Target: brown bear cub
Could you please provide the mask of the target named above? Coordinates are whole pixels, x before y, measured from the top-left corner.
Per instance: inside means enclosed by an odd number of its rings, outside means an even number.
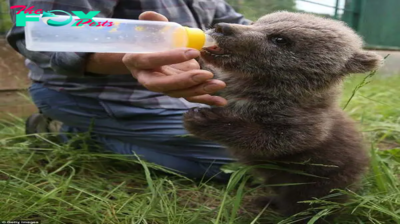
[[[369,163],[368,153],[363,146],[362,137],[352,120],[343,112],[338,102],[344,77],[352,73],[363,73],[377,69],[382,62],[383,58],[373,53],[364,51],[362,39],[351,29],[342,22],[301,13],[277,12],[263,17],[251,25],[218,24],[208,33],[216,39],[217,46],[202,49],[202,61],[216,74],[216,78],[224,81],[228,86],[219,94],[228,100],[228,105],[223,107],[191,109],[184,116],[184,124],[186,129],[197,137],[224,145],[239,162],[248,165],[259,165],[269,163],[278,164],[286,170],[259,169],[255,172],[264,178],[267,184],[277,185],[281,184],[302,183],[302,185],[278,186],[271,189],[278,195],[269,199],[283,215],[290,216],[309,208],[310,204],[297,202],[323,197],[330,194],[332,189],[353,189],[366,171]],[[298,171],[311,175],[295,173],[287,170]],[[339,202],[347,199],[340,198]]]

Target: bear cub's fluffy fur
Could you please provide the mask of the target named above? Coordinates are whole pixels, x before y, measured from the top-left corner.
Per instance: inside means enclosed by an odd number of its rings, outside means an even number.
[[[306,183],[302,185],[273,187],[276,196],[267,199],[284,215],[289,216],[307,209],[310,205],[296,202],[326,196],[334,189],[354,189],[367,169],[369,162],[368,154],[364,148],[361,135],[357,130],[353,121],[343,112],[338,103],[343,79],[351,73],[364,73],[377,69],[382,63],[382,58],[374,53],[364,51],[362,39],[351,29],[342,22],[301,13],[278,12],[264,16],[251,25],[218,24],[208,33],[217,40],[217,46],[203,49],[201,60],[215,73],[217,78],[226,82],[227,86],[220,94],[228,100],[228,106],[196,109],[189,110],[184,116],[184,125],[189,132],[200,138],[213,141],[225,146],[237,160],[246,165],[258,165],[272,162],[287,170],[293,170],[311,174],[310,176],[279,170],[259,169],[255,172],[266,180],[266,184]],[[346,197],[339,197],[334,200],[345,201]]]

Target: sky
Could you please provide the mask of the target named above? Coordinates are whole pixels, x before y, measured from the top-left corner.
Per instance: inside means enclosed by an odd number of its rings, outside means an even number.
[[[297,8],[305,11],[312,12],[328,14],[334,15],[334,8],[331,8],[317,5],[310,3],[304,2],[300,0],[296,0]],[[310,1],[323,4],[329,5],[335,7],[336,1],[337,0],[308,0]],[[340,8],[344,8],[344,6],[345,0],[339,0],[339,2]],[[342,13],[340,10],[339,13]]]

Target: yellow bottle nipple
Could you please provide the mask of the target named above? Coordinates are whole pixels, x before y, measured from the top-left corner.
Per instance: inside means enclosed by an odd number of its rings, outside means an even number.
[[[173,46],[176,47],[182,47],[193,48],[199,50],[203,49],[202,48],[215,45],[215,41],[212,37],[208,35],[202,30],[197,28],[181,27],[174,31],[173,38]]]
[[[200,50],[202,49],[206,41],[206,36],[204,32],[200,29],[196,28],[193,28],[185,27],[186,32],[187,36],[187,45],[186,47],[195,49]]]

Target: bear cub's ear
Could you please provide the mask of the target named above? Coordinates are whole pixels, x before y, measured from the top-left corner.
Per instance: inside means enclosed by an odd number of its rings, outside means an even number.
[[[365,51],[361,51],[356,53],[347,61],[347,62],[345,66],[346,73],[364,73],[376,70],[383,64],[383,57],[373,52]]]

